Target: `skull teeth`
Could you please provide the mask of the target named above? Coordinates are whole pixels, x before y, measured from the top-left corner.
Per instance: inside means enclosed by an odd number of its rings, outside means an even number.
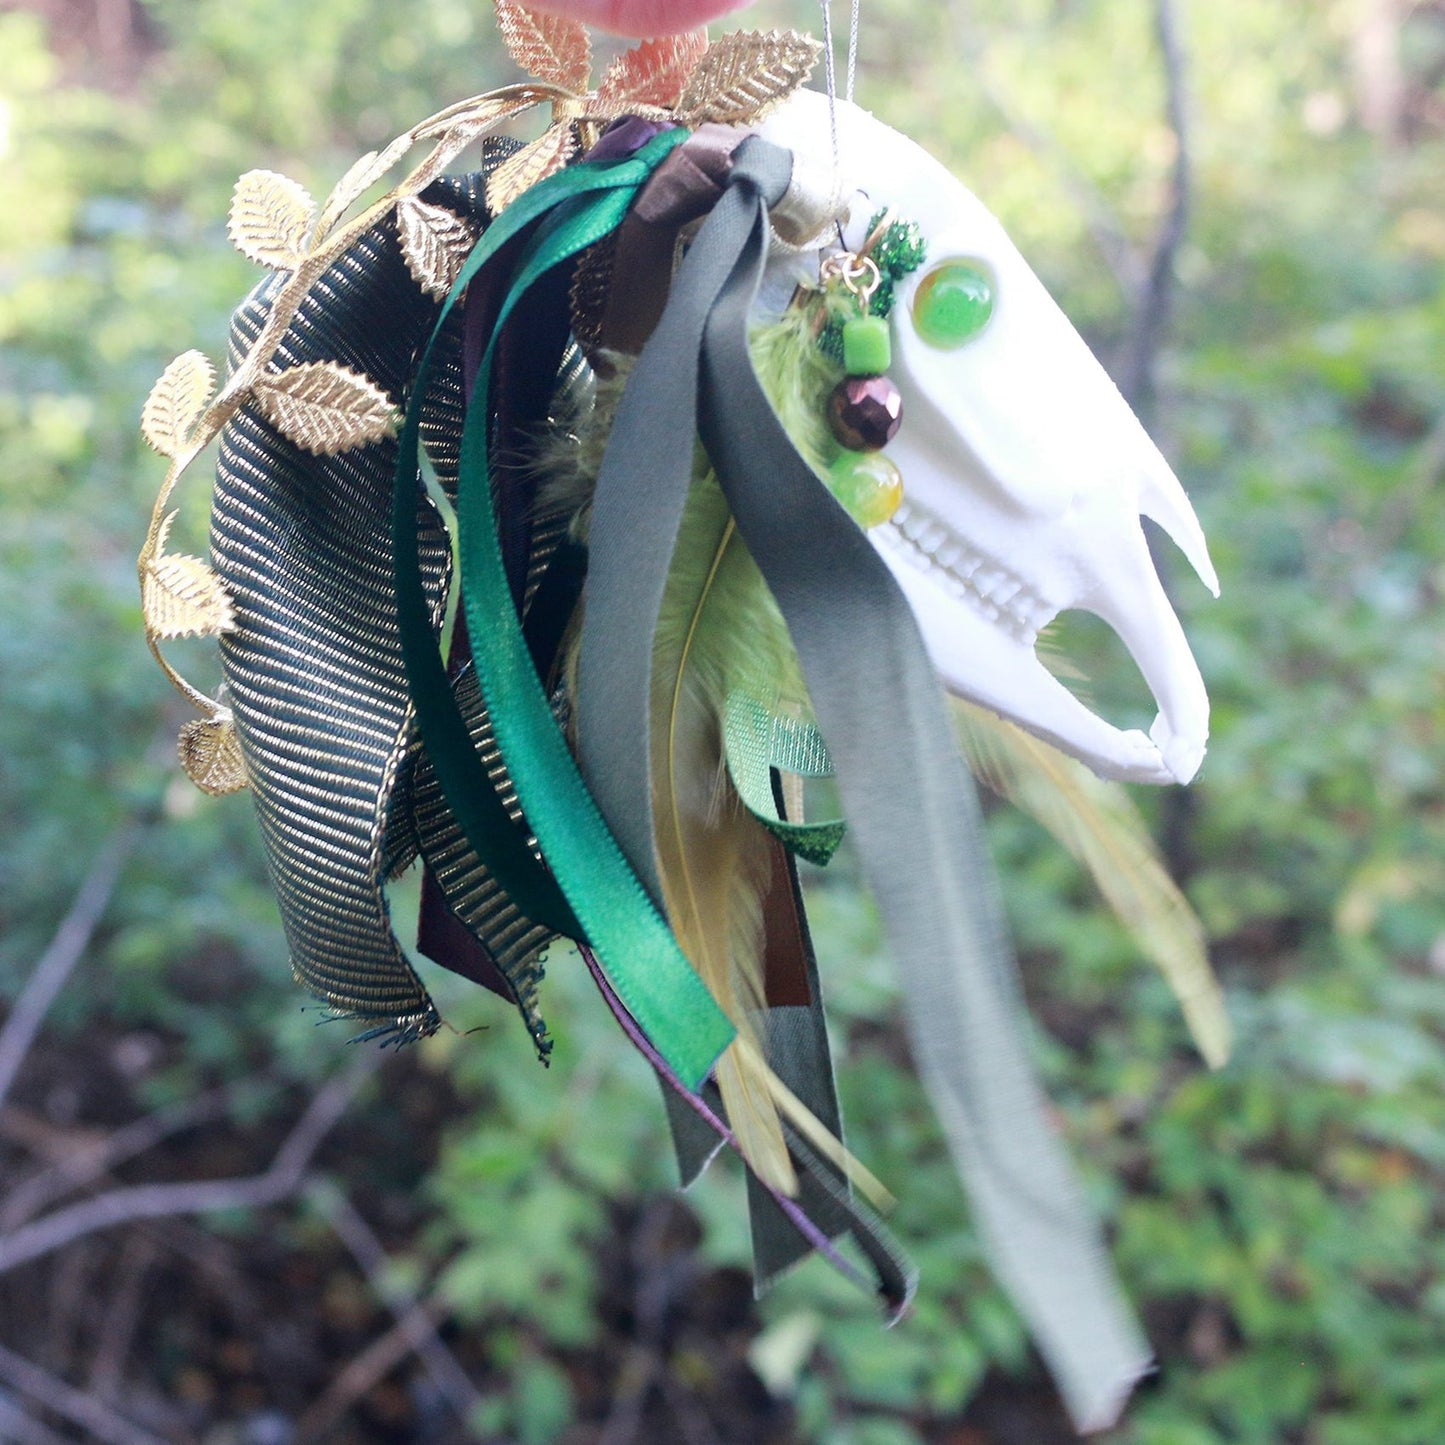
[[[1033,646],[1040,629],[1056,615],[1057,610],[1030,588],[1027,582],[994,558],[973,547],[953,533],[938,518],[916,504],[903,503],[888,525],[878,530],[889,536],[911,563],[934,578],[951,595],[965,601],[989,621],[1000,624],[1025,644]]]

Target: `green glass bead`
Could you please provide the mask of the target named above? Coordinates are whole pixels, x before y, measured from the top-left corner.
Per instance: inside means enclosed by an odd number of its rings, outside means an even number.
[[[965,260],[954,260],[937,265],[920,283],[913,300],[913,317],[915,328],[923,341],[941,349],[955,349],[979,334],[988,324],[995,305],[995,289],[992,275],[981,263]]]
[[[889,520],[896,512],[903,499],[903,481],[898,467],[881,452],[863,452],[843,451],[830,467],[829,484],[834,495],[859,525],[866,530]]]
[[[886,372],[891,364],[891,337],[888,323],[882,318],[869,315],[850,320],[843,326],[843,359],[845,371],[852,376],[876,376]]]

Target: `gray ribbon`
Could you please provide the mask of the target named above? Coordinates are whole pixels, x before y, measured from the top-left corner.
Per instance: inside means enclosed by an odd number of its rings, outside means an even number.
[[[667,311],[634,371],[597,489],[579,691],[580,752],[588,780],[639,875],[655,884],[648,782],[648,682],[652,637],[690,473],[692,402],[701,437],[744,537],[787,621],[835,768],[841,797],[897,961],[916,1058],[947,1136],[994,1267],[1036,1335],[1077,1424],[1088,1430],[1107,1426],[1150,1361],[1147,1347],[1114,1283],[1096,1227],[1046,1112],[1020,1033],[1022,1008],[972,784],[958,754],[944,700],[909,607],[876,551],[792,446],[751,369],[746,330],[766,257],[767,207],[785,194],[792,156],[753,137],[737,151],[731,183],[679,270]]]
[[[651,662],[654,637],[691,480],[702,339],[710,311],[748,243],[768,223],[756,189],[737,167],[681,264],[662,317],[644,349],[619,406],[596,482],[589,534],[588,577],[579,651],[576,708],[579,764],[588,785],[621,848],[658,908],[664,907],[655,858],[649,754]]]

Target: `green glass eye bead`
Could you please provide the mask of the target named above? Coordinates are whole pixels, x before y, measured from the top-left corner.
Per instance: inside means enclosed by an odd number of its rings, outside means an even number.
[[[913,300],[913,318],[915,329],[924,341],[940,349],[955,349],[982,332],[991,318],[996,300],[993,275],[980,263],[956,259],[937,265],[920,283]]]
[[[886,372],[891,364],[891,338],[888,321],[872,315],[855,318],[843,326],[843,360],[845,371],[851,376],[876,376]]]
[[[898,466],[880,452],[843,451],[829,469],[830,490],[858,524],[866,530],[888,521],[896,512],[903,499],[903,482]]]

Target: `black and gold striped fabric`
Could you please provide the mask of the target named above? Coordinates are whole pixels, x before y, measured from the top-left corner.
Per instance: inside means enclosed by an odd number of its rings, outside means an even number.
[[[420,846],[411,798],[415,745],[395,613],[390,514],[396,447],[389,438],[333,457],[311,455],[290,442],[250,403],[223,430],[210,524],[213,562],[234,601],[237,626],[222,639],[223,668],[295,974],[335,1011],[402,1039],[424,1035],[437,1027],[436,1009],[392,932],[383,884]],[[434,324],[439,305],[416,285],[403,262],[394,221],[388,217],[339,258],[308,293],[277,351],[278,367],[333,360],[365,374],[402,407],[418,350]],[[418,479],[417,520],[424,580],[439,626],[450,565],[448,533]],[[279,285],[273,278],[246,299],[232,322],[232,362],[258,335]],[[483,177],[437,183],[425,199],[481,222]]]

